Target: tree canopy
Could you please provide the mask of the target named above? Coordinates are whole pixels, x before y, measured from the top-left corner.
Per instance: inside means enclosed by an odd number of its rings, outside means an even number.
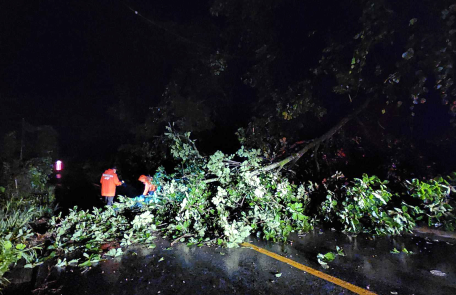
[[[452,169],[442,164],[442,152],[453,152],[456,107],[453,62],[456,6],[450,1],[424,1],[418,6],[412,1],[363,0],[338,2],[330,1],[309,2],[303,1],[228,1],[210,1],[210,8],[200,22],[187,27],[175,22],[156,19],[152,13],[141,13],[141,5],[132,2],[128,7],[137,13],[151,31],[160,31],[163,35],[154,35],[158,42],[173,40],[168,46],[176,51],[176,58],[169,76],[169,81],[159,102],[150,101],[148,110],[139,116],[125,105],[125,99],[121,99],[115,116],[130,123],[125,125],[136,138],[121,149],[123,156],[134,154],[144,162],[153,163],[146,169],[156,168],[164,158],[166,150],[162,148],[164,127],[173,121],[181,132],[191,131],[200,140],[199,147],[203,153],[223,149],[233,152],[241,145],[260,149],[265,160],[272,164],[292,156],[297,173],[309,177],[321,177],[321,169],[327,173],[342,169],[353,171],[355,176],[367,170],[387,176],[414,173],[426,176]],[[298,159],[303,151],[311,156]]]

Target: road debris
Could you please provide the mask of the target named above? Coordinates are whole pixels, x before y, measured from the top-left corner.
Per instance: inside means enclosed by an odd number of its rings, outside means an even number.
[[[443,272],[438,270],[433,270],[429,271],[432,272],[430,273],[436,276],[442,276],[440,277],[446,276],[446,273]]]

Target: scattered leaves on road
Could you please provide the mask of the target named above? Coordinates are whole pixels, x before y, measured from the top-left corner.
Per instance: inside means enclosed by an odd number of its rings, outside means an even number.
[[[438,270],[433,270],[429,271],[432,272],[430,273],[436,276],[442,276],[440,277],[446,276],[446,273],[443,272]]]

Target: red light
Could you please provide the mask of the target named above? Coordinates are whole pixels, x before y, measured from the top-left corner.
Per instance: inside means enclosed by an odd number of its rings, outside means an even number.
[[[63,165],[62,161],[58,160],[57,162],[56,160],[55,166],[55,170],[57,171],[61,171],[63,169]]]
[[[61,179],[61,174],[56,174],[56,178],[59,179]]]

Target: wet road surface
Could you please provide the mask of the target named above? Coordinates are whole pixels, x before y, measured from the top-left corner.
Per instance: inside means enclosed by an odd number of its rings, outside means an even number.
[[[157,237],[155,250],[141,246],[129,247],[123,257],[107,260],[87,270],[69,267],[60,270],[54,269],[49,276],[45,265],[36,270],[33,282],[35,294],[354,294],[350,291],[249,248],[225,249],[217,247],[189,247],[184,244],[178,244],[171,247],[169,241]],[[287,244],[273,243],[250,238],[248,242],[260,247],[378,294],[456,294],[456,253],[453,239],[441,240],[437,237],[416,236],[412,235],[390,238],[349,237],[341,233],[317,230],[302,236],[293,235]],[[330,268],[326,270],[317,263],[317,254],[335,250],[336,245],[342,247],[346,256],[338,256],[334,261],[329,263]],[[19,293],[18,285],[8,288],[5,294],[27,294],[24,285]],[[16,270],[13,274],[18,280],[28,273],[32,277],[31,270]],[[396,254],[389,253],[395,248],[400,251],[405,248],[415,254],[400,253]]]
[[[321,271],[316,257],[318,253],[335,252],[336,245],[344,249],[345,256],[338,256],[333,262],[329,263],[330,268],[324,272],[358,286],[379,294],[456,294],[456,249],[454,244],[456,240],[446,239],[422,235],[418,236],[414,235],[375,238],[359,236],[355,237],[350,237],[340,233],[328,231],[315,231],[302,237],[291,239],[293,243],[286,245],[275,244],[262,241],[255,241],[255,245],[262,247],[276,253],[281,254],[298,262]],[[390,252],[395,248],[400,251],[405,248],[414,254],[407,254],[403,252],[396,254]],[[443,276],[433,275],[433,273],[445,275]]]

